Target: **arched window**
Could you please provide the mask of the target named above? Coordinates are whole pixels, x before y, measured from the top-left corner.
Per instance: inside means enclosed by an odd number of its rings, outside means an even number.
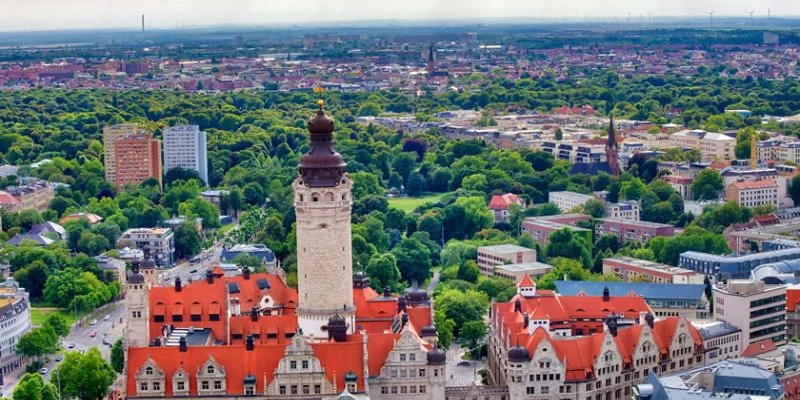
[[[154,371],[152,367],[150,366],[149,366],[145,368],[145,375],[153,375]]]
[[[215,369],[213,365],[209,365],[207,368],[207,373],[209,374],[213,374],[215,373]]]

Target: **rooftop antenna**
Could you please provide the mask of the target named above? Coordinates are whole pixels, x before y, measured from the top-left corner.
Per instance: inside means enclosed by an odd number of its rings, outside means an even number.
[[[748,13],[750,17],[750,21],[751,25],[753,25],[754,17],[753,17],[755,10],[752,10]]]
[[[713,28],[713,18],[715,11],[713,10],[709,12],[708,13],[710,17],[710,27]]]
[[[145,16],[143,13],[141,16],[141,28],[143,34],[145,31]]]

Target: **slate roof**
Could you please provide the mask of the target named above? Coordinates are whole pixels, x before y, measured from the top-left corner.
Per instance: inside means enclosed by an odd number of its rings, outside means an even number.
[[[575,296],[582,292],[590,296],[601,296],[605,287],[608,287],[610,296],[626,296],[632,292],[646,299],[694,300],[698,300],[702,298],[705,288],[703,284],[669,284],[626,282],[596,282],[574,281],[556,281],[555,284],[558,292],[563,296]]]

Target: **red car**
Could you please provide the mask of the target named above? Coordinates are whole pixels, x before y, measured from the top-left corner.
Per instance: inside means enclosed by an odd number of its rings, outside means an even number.
[[[90,334],[90,337],[96,337],[97,333],[96,331],[92,331]]]

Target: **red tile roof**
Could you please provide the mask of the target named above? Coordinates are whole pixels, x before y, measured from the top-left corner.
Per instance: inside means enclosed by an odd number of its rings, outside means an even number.
[[[535,287],[535,284],[529,274],[525,274],[518,283],[517,286],[520,287]]]
[[[733,186],[740,190],[745,189],[756,189],[777,186],[777,183],[775,179],[765,179],[761,180],[740,182],[735,182],[730,185]]]
[[[770,352],[776,350],[777,348],[776,344],[770,339],[763,339],[765,340],[758,341],[751,344],[745,348],[741,355],[743,357],[751,357]]]
[[[786,307],[787,311],[796,311],[797,306],[800,301],[800,286],[791,286],[787,288],[787,302]]]
[[[505,210],[509,208],[512,204],[524,205],[522,198],[515,194],[511,193],[507,193],[502,195],[493,195],[489,203],[488,208],[492,210]]]

